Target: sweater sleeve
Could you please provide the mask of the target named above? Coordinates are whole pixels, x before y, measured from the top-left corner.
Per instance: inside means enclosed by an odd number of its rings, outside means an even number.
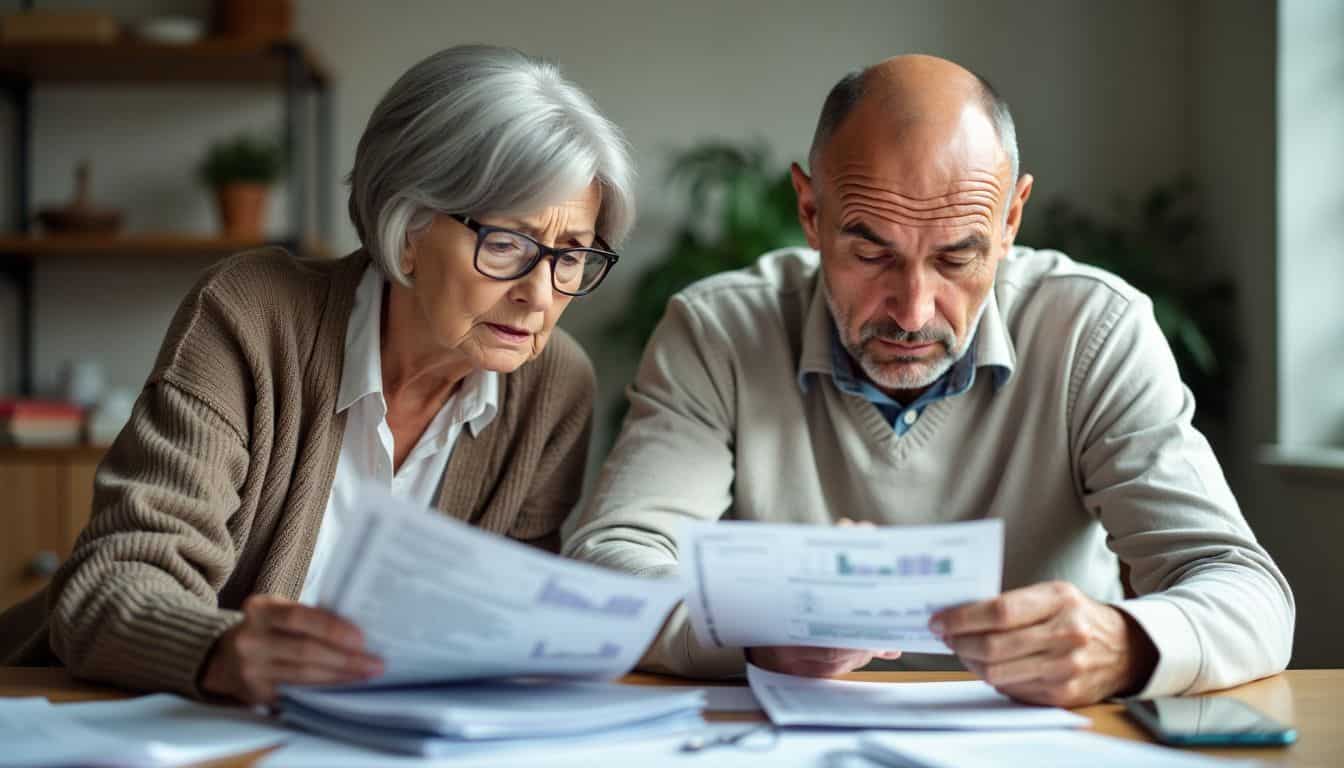
[[[1290,657],[1295,611],[1290,585],[1247,525],[1206,439],[1192,425],[1194,399],[1182,382],[1174,359],[1154,317],[1149,300],[1141,298],[1114,302],[1071,372],[1070,393],[1072,441],[1082,500],[1106,529],[1110,546],[1130,570],[1130,580],[1139,597],[1117,604],[1147,632],[1160,655],[1155,670],[1139,696],[1193,693],[1227,687],[1281,671]]]
[[[731,357],[725,345],[717,344],[688,299],[675,297],[649,343],[629,394],[630,411],[593,495],[583,508],[576,529],[564,548],[567,555],[626,572],[653,577],[672,577],[677,570],[676,532],[684,520],[718,520],[730,507],[734,468],[733,449],[734,385]],[[741,649],[703,647],[694,635],[684,607],[678,605],[640,664],[642,670],[691,676],[716,677],[743,673],[745,665]]]
[[[54,578],[50,590],[51,647],[75,676],[134,688],[201,696],[197,683],[203,664],[218,637],[241,617],[237,613],[217,608],[217,594],[235,566],[237,552],[227,524],[248,470],[248,453],[242,437],[215,410],[161,378],[142,391],[130,421],[107,454],[96,475],[93,514],[69,558]]]

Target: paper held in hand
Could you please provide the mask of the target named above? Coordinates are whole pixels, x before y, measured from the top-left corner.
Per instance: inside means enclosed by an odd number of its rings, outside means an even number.
[[[732,521],[687,524],[678,539],[687,604],[694,629],[701,642],[715,647],[810,646],[933,653],[951,653],[927,628],[931,615],[944,607],[992,598],[1000,592],[1003,551],[1003,521],[995,519],[941,525],[850,528]]]
[[[675,579],[656,580],[630,576],[562,558],[411,505],[376,489],[367,489],[346,520],[329,571],[340,576],[323,581],[319,604],[360,626],[370,651],[384,659],[385,673],[374,685],[454,681],[517,676],[614,679],[633,668],[682,594],[682,585]]]

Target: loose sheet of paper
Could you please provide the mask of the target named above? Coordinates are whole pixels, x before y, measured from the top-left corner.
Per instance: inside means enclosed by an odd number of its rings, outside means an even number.
[[[1088,733],[1060,731],[1045,733],[1004,733],[946,734],[932,733],[864,734],[861,740],[863,752],[884,765],[918,768],[998,768],[1002,766],[1031,766],[1035,768],[1134,768],[1230,768],[1260,764],[1252,761],[1232,761]]]
[[[260,768],[386,768],[406,766],[443,766],[447,768],[604,768],[611,766],[646,768],[761,768],[880,768],[881,764],[868,760],[859,753],[858,735],[851,731],[790,729],[773,735],[762,733],[742,747],[720,746],[695,753],[681,750],[689,735],[610,742],[602,746],[582,745],[555,746],[544,742],[492,755],[466,755],[439,759],[402,756],[369,750],[330,740],[299,734],[289,744],[261,759]],[[719,735],[734,735],[759,728],[757,723],[711,723],[691,734],[703,740]]]
[[[370,488],[344,525],[330,571],[344,576],[324,581],[319,603],[359,625],[372,652],[383,657],[386,672],[374,684],[393,684],[528,675],[605,679],[616,678],[633,668],[684,590],[678,581],[644,579],[561,558],[413,506]]]
[[[1003,522],[998,519],[940,525],[875,528],[848,528],[730,521],[687,524],[678,539],[689,614],[700,642],[716,647],[798,645],[949,654],[949,649],[928,630],[929,617],[942,607],[991,598],[1000,591],[1003,544]]]
[[[170,694],[160,694],[125,700],[53,705],[43,699],[0,700],[0,756],[0,766],[179,766],[257,750],[283,742],[292,733],[279,724],[241,708],[205,705]]]
[[[772,722],[781,726],[797,725],[868,728],[979,730],[1012,730],[1086,727],[1090,720],[1059,708],[1037,707],[1014,702],[981,681],[910,683],[863,682],[803,677],[774,673],[748,664],[748,679],[752,689]]]

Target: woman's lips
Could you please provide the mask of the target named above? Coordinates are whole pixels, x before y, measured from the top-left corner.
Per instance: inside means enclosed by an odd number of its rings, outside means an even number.
[[[507,325],[492,323],[485,324],[494,332],[496,336],[508,343],[516,344],[520,344],[529,340],[532,334],[526,330]]]

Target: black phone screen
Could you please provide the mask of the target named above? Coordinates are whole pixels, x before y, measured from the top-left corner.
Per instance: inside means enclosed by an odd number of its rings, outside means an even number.
[[[1289,730],[1286,726],[1271,719],[1249,706],[1235,699],[1206,697],[1170,698],[1127,702],[1127,706],[1138,716],[1155,724],[1161,730],[1171,735],[1194,736],[1221,734],[1276,734]]]

